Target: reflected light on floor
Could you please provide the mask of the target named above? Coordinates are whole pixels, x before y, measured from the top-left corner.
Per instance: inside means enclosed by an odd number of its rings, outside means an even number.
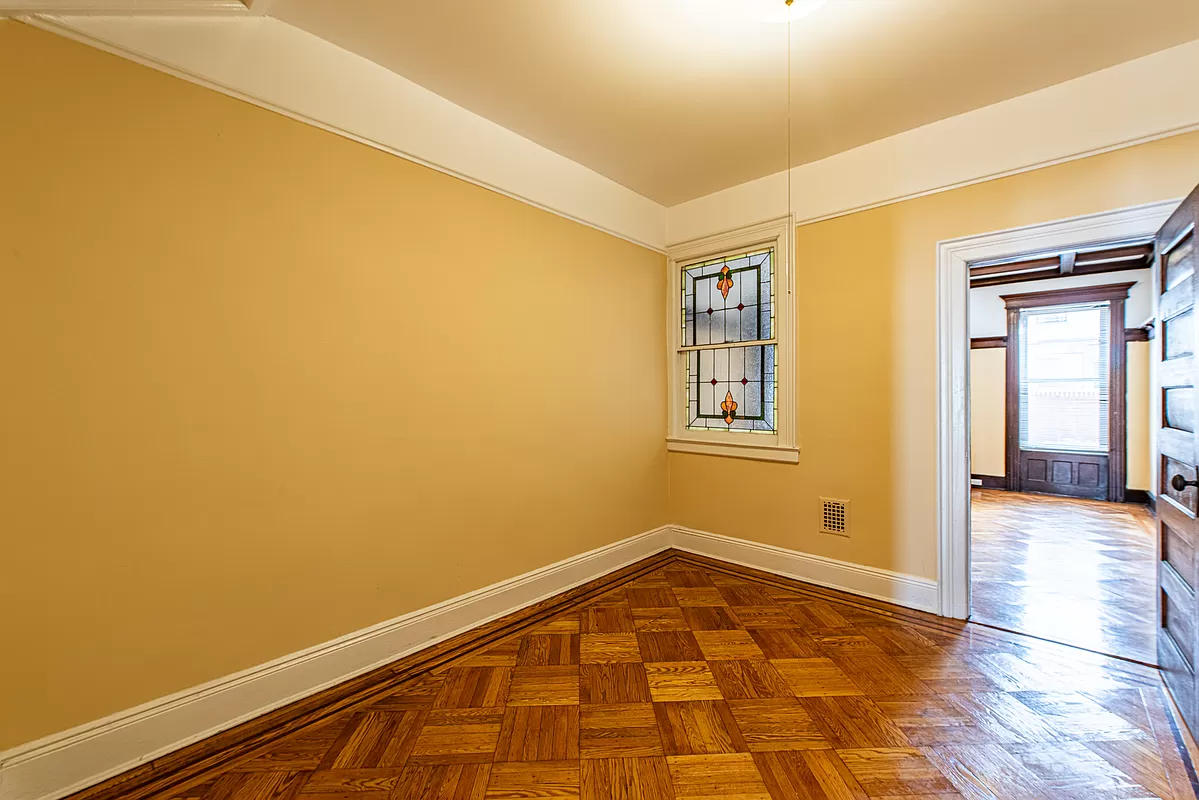
[[[1155,659],[1155,555],[1153,521],[1148,509],[1139,506],[977,489],[972,496],[972,620],[1090,649],[1152,663]]]

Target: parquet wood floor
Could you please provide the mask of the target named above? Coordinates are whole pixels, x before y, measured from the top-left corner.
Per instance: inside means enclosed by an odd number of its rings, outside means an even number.
[[[174,800],[498,800],[502,798],[805,800],[1020,798],[1083,800],[1194,799],[1188,763],[1180,752],[1156,670],[817,589],[691,556],[678,556],[659,568],[573,608],[438,666],[399,686],[159,797]]]
[[[972,620],[1109,654],[1156,664],[1156,554],[1153,516],[1145,506],[977,489],[972,491]]]

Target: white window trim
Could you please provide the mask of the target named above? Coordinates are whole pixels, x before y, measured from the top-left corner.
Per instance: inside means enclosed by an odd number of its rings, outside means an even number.
[[[799,451],[796,432],[796,396],[795,287],[793,247],[795,226],[793,219],[785,217],[671,246],[668,255],[667,332],[668,412],[667,447],[669,451],[723,456],[798,464]],[[681,269],[684,264],[748,251],[758,247],[772,247],[775,253],[775,273],[776,401],[776,434],[767,434],[742,431],[688,430],[686,424],[685,354],[681,353]]]

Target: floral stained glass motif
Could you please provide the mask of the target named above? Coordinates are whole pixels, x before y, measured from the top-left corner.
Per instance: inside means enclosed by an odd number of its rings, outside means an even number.
[[[683,268],[683,319],[682,344],[687,350],[687,428],[775,433],[776,427],[775,402],[776,379],[775,374],[776,345],[771,340],[774,335],[773,248],[691,264]]]

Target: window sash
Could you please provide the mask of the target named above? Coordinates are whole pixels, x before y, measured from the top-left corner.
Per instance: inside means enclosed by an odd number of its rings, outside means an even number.
[[[1111,359],[1110,302],[1022,309],[1019,320],[1019,444],[1023,450],[1105,453],[1109,450],[1110,363]]]

